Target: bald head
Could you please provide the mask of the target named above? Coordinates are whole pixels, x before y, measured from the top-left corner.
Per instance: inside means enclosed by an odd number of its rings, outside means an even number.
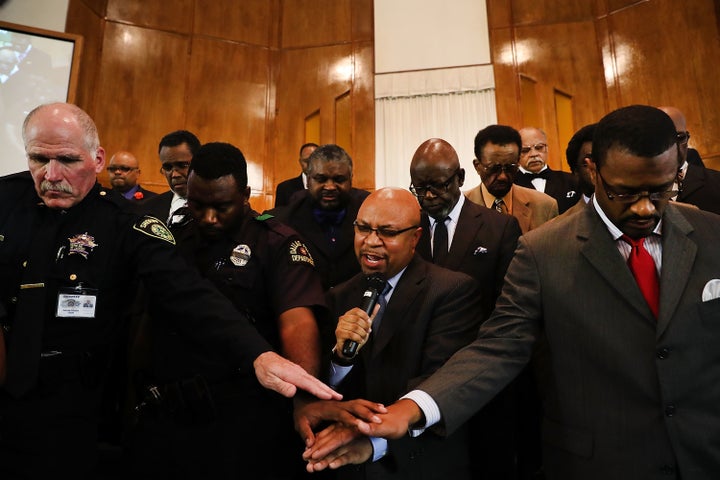
[[[137,185],[140,172],[138,160],[131,152],[125,151],[117,151],[111,158],[107,167],[109,178],[112,188],[122,193],[127,192]]]
[[[415,198],[408,190],[392,187],[386,187],[373,192],[364,200],[357,214],[354,245],[357,257],[363,272],[367,274],[378,272],[389,278],[397,274],[410,263],[421,234],[420,221],[420,208]]]
[[[686,119],[683,113],[678,108],[671,106],[662,106],[657,108],[667,114],[672,120],[677,132],[683,138],[678,141],[679,158],[678,159],[680,167],[687,161],[689,133],[687,130]]]
[[[443,139],[433,138],[422,143],[417,149],[411,161],[410,168],[411,182],[421,206],[426,213],[436,219],[445,218],[457,203],[461,194],[460,188],[463,184],[465,172],[460,166],[458,155],[454,148]]]
[[[658,108],[667,114],[672,120],[674,124],[677,131],[682,132],[686,131],[686,119],[684,115],[678,108],[671,106],[662,106]]]
[[[34,181],[37,193],[48,207],[56,209],[68,209],[80,202],[95,185],[98,173],[105,167],[105,152],[99,145],[96,128],[89,116],[77,106],[64,103],[54,103],[37,107],[28,114],[23,125],[23,136],[29,169]]]
[[[526,127],[519,130],[522,143],[519,162],[521,167],[528,171],[536,173],[541,171],[547,165],[547,137],[544,131],[535,127]]]

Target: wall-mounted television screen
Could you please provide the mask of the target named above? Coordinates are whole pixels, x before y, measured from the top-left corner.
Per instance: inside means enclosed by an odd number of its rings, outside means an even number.
[[[0,143],[2,150],[0,157],[0,175],[17,172],[27,169],[21,132],[22,123],[28,112],[38,105],[55,101],[74,101],[81,48],[81,36],[56,32],[3,22],[0,22]]]

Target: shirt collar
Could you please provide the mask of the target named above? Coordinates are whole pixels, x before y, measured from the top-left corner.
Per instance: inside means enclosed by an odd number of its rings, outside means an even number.
[[[598,203],[594,194],[592,198],[592,203],[596,211],[602,220],[614,240],[618,240],[623,234],[621,230],[612,222],[609,219]],[[661,235],[662,229],[662,220],[661,218],[653,232],[653,233],[657,235]]]
[[[465,201],[465,195],[461,194],[453,209],[449,212],[448,216],[453,223],[457,225],[460,213],[460,212]],[[433,227],[437,221],[437,220],[429,216],[430,222],[430,226]]]
[[[493,203],[496,198],[493,194],[488,191],[485,185],[482,182],[480,186],[481,187],[482,195],[486,208],[494,208]],[[508,192],[502,199],[506,206],[508,212],[513,212],[512,204],[513,206],[512,197],[513,185]]]

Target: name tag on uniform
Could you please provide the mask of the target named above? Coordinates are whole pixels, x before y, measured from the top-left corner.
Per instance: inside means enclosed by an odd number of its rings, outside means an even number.
[[[79,288],[64,288],[59,290],[56,316],[62,318],[95,318],[95,311],[97,299],[97,290],[93,289]]]

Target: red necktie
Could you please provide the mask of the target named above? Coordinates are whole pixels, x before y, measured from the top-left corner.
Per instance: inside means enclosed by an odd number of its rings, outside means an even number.
[[[628,265],[643,295],[655,317],[658,318],[659,304],[659,279],[653,258],[649,253],[644,246],[644,237],[637,240],[633,239],[624,234],[621,239],[631,245],[631,250],[628,260]]]

